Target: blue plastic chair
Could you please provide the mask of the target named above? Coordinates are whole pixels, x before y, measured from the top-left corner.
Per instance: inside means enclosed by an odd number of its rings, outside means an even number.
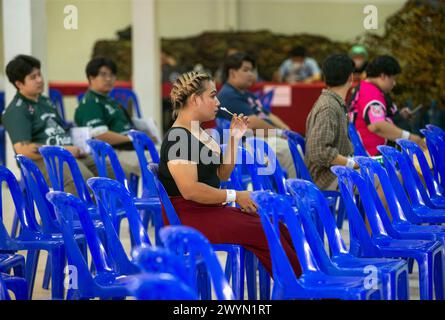
[[[309,244],[307,240],[300,221],[287,197],[263,191],[259,192],[257,191],[251,194],[253,199],[259,206],[259,213],[268,242],[271,254],[274,279],[274,284],[272,296],[273,300],[284,299],[337,299],[356,300],[381,299],[381,289],[367,289],[364,285],[363,277],[343,276],[334,276],[325,274],[320,268]],[[277,221],[284,220],[291,234],[292,239],[302,270],[302,275],[297,278],[281,244],[277,228],[273,227],[270,218],[272,218],[275,225]]]
[[[114,223],[117,213],[124,211],[127,218],[134,247],[146,247],[151,245],[145,226],[142,223],[140,216],[134,203],[133,198],[128,190],[119,182],[108,178],[100,177],[88,179],[87,183],[92,190],[98,205],[100,214],[106,228],[110,229],[112,227],[118,232]]]
[[[102,299],[121,298],[131,295],[129,286],[137,280],[135,275],[139,270],[131,263],[124,264],[126,256],[123,248],[110,222],[111,219],[105,219],[104,224],[107,231],[107,244],[104,244],[97,234],[86,206],[84,202],[78,198],[68,193],[57,191],[52,191],[47,194],[47,199],[54,205],[57,218],[61,226],[63,236],[67,249],[67,254],[69,265],[74,266],[67,299],[88,299],[98,297]],[[74,238],[74,231],[72,227],[72,222],[78,218],[81,222],[96,270],[94,277],[89,271],[87,263]],[[121,256],[117,256],[120,252]]]
[[[77,96],[77,100],[79,104],[80,103],[84,97],[85,96],[85,92],[81,92],[83,93],[79,93]]]
[[[398,174],[403,178],[403,185],[409,197],[410,202],[414,212],[416,213],[421,222],[430,223],[445,223],[445,209],[440,209],[434,208],[424,187],[417,173],[414,173],[415,169],[413,165],[409,160],[407,156],[403,154],[394,148],[389,146],[377,146],[378,150],[382,153],[385,167],[391,180],[392,186],[396,189],[399,182]],[[418,220],[412,220],[413,223],[418,223]]]
[[[4,282],[2,277],[0,275],[0,301],[3,300],[10,300],[10,297],[7,290],[6,284]]]
[[[97,140],[88,140],[87,143],[91,147],[93,159],[94,159],[100,177],[109,177],[106,168],[106,159],[109,159],[114,173],[115,179],[121,183],[126,189],[132,193],[134,202],[137,209],[142,211],[143,217],[143,221],[145,228],[147,228],[150,215],[153,215],[153,220],[155,223],[155,231],[156,243],[159,243],[158,233],[160,228],[162,227],[162,209],[158,196],[150,197],[137,197],[137,186],[131,187],[122,168],[114,150],[108,143]],[[115,227],[118,231],[120,228],[120,219],[126,216],[124,215],[116,215]]]
[[[235,297],[228,283],[220,265],[217,257],[208,240],[198,231],[190,227],[182,226],[168,226],[161,229],[160,234],[161,239],[165,247],[175,254],[184,258],[184,264],[190,268],[190,274],[194,275],[196,266],[203,262],[207,270],[207,273],[211,278],[216,297],[219,300],[233,300]]]
[[[50,88],[49,91],[49,97],[56,107],[58,113],[64,121],[66,120],[65,115],[65,110],[63,100],[63,96],[61,92],[59,90]]]
[[[216,128],[219,133],[220,141],[217,141],[221,144],[225,144],[228,143],[229,139],[229,130],[231,122],[232,121],[225,118],[217,117],[215,118]]]
[[[245,250],[242,246],[234,244],[213,244],[212,246],[215,251],[220,251],[227,252],[226,276],[229,281],[232,280],[232,288],[236,299],[244,299],[244,270],[246,257]],[[170,225],[180,225],[182,224],[174,208],[164,187],[157,178],[157,166],[153,164],[148,168],[146,168],[147,172],[146,175],[150,177],[154,182],[160,199],[163,206],[166,217]],[[203,299],[210,299],[210,292],[208,292],[203,294]]]
[[[25,268],[29,299],[32,295],[35,277],[40,250],[48,251],[49,256],[51,260],[52,280],[52,299],[62,299],[64,294],[63,285],[63,268],[65,261],[64,243],[62,238],[56,235],[48,235],[42,232],[42,228],[38,223],[34,214],[29,210],[18,183],[11,171],[0,165],[0,184],[5,182],[9,189],[21,226],[20,235],[15,238],[11,238],[2,222],[4,217],[0,216],[0,250],[5,250],[14,252],[26,249],[27,253],[26,266]]]
[[[19,154],[16,158],[20,168],[22,179],[26,189],[25,194],[29,211],[35,216],[34,208],[37,208],[41,221],[41,229],[43,233],[49,237],[56,236],[61,237],[61,231],[52,205],[47,200],[45,196],[50,190],[41,171],[31,159]],[[74,221],[73,227],[76,231],[76,239],[81,247],[86,257],[87,257],[87,250],[86,243],[81,226],[79,221]],[[48,258],[46,265],[43,281],[43,288],[48,290],[51,272],[51,268],[50,259]],[[96,221],[94,226],[97,228],[103,228],[102,222]]]
[[[400,238],[409,239],[420,239],[441,241],[445,246],[445,227],[434,225],[427,226],[421,225],[422,221],[413,210],[405,193],[401,184],[398,179],[393,181],[395,188],[391,183],[386,171],[377,161],[367,157],[355,157],[360,166],[362,176],[368,178],[368,182],[371,188],[375,188],[374,183],[374,177],[378,177],[384,191],[385,197],[392,217],[391,226]],[[409,258],[409,270],[412,271],[413,264],[413,260]],[[381,199],[375,199],[376,203]]]
[[[13,292],[16,300],[28,300],[27,284],[25,279],[20,277],[14,276],[9,275],[4,273],[0,273],[0,300],[11,300],[8,290]]]
[[[388,228],[390,222],[385,209],[380,201],[375,201],[378,197],[376,190],[370,187],[366,180],[358,173],[353,169],[339,166],[335,166],[330,169],[337,175],[341,192],[346,205],[350,223],[353,230],[353,238],[351,241],[358,242],[361,250],[361,256],[368,257],[411,258],[417,260],[419,267],[420,298],[424,300],[431,300],[433,297],[433,287],[437,300],[442,300],[444,297],[444,275],[445,271],[444,264],[444,248],[440,242],[434,241],[403,239],[391,228]],[[372,235],[369,234],[355,203],[354,190],[355,186],[364,206],[365,212],[371,228]]]
[[[283,133],[283,135],[293,142],[297,147],[299,150],[301,157],[304,158],[305,150],[305,139],[299,134],[293,131],[289,130],[284,130]]]
[[[443,194],[443,190],[438,182],[433,175],[429,167],[428,163],[424,154],[422,150],[415,142],[405,139],[397,139],[396,142],[401,148],[404,153],[408,156],[412,165],[416,156],[418,161],[427,190],[427,195],[434,208],[445,208],[445,197]],[[419,175],[413,164],[412,168],[415,175]],[[418,188],[422,187],[423,190],[425,185],[421,184]]]
[[[445,188],[445,154],[444,150],[445,142],[445,138],[442,138],[441,134],[431,130],[421,129],[420,128],[420,132],[426,137],[426,141],[427,145],[431,158],[433,166],[433,170],[436,181],[438,181],[443,189]]]
[[[253,156],[255,164],[258,169],[258,175],[265,177],[262,180],[265,185],[263,186],[265,190],[266,189],[273,190],[280,194],[286,194],[285,177],[283,170],[274,152],[267,142],[261,139],[254,137],[250,137],[246,139],[246,145],[250,146]],[[269,177],[269,181],[265,176]]]
[[[361,275],[365,274],[364,269],[368,266],[373,266],[377,268],[379,278],[383,284],[383,298],[389,300],[408,300],[409,296],[408,270],[408,266],[405,261],[398,259],[372,258],[359,258],[350,253],[342,239],[341,234],[329,209],[328,204],[321,191],[312,183],[308,181],[293,179],[288,179],[286,183],[295,200],[301,220],[306,231],[306,236],[320,266],[327,274]],[[308,213],[315,210],[323,224],[327,237],[331,254],[330,259],[325,251],[324,245],[315,228],[312,218]],[[331,264],[339,269],[332,268]]]
[[[272,89],[265,94],[261,96],[260,100],[264,110],[267,112],[271,112],[271,105],[275,91],[275,89]]]
[[[130,286],[129,291],[139,300],[197,300],[197,296],[196,292],[175,276],[169,273],[146,273],[139,276],[134,284]]]
[[[357,156],[369,156],[369,155],[363,145],[361,138],[358,133],[355,127],[354,123],[349,123],[348,126],[348,131],[349,137],[353,145],[354,151],[354,155]]]
[[[25,260],[23,256],[19,254],[4,253],[0,253],[0,272],[6,273],[9,274],[11,270],[13,270],[15,276],[24,278],[25,276]]]
[[[339,229],[342,229],[343,223],[345,216],[345,210],[343,202],[341,198],[341,194],[337,191],[333,190],[323,190],[322,192],[328,202],[330,207],[333,214],[337,213],[337,225]],[[313,182],[312,178],[300,153],[297,147],[294,142],[296,140],[288,140],[289,147],[293,160],[296,170],[296,174],[297,178],[312,182]],[[317,227],[320,228],[320,226]]]
[[[142,118],[142,114],[140,108],[137,96],[135,92],[132,89],[116,87],[114,88],[113,88],[109,95],[112,98],[120,103],[127,109],[129,108],[129,103],[131,100],[132,106],[136,111],[136,114],[138,118]]]

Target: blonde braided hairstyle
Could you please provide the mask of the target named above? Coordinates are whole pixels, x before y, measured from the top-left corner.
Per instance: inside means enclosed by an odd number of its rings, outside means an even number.
[[[173,108],[173,112],[172,116],[174,120],[177,118],[179,111],[186,103],[187,99],[193,94],[201,95],[206,89],[204,85],[206,81],[212,80],[211,76],[207,73],[191,71],[180,75],[173,84],[170,94],[170,96]]]

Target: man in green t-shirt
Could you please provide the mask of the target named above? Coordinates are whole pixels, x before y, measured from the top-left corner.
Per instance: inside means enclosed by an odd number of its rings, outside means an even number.
[[[86,74],[89,84],[89,88],[76,109],[74,119],[76,124],[81,127],[90,127],[92,135],[95,139],[101,140],[106,142],[113,146],[124,170],[127,175],[132,172],[140,175],[139,162],[136,153],[133,148],[131,140],[127,135],[128,131],[135,127],[127,111],[115,100],[108,96],[114,86],[117,70],[116,64],[112,60],[102,57],[92,58],[86,66]]]
[[[44,88],[44,81],[40,69],[40,61],[33,57],[25,55],[18,55],[7,64],[6,73],[9,80],[17,89],[17,93],[2,115],[2,122],[11,140],[14,150],[18,154],[22,154],[34,161],[40,169],[49,183],[49,178],[42,157],[37,149],[43,145],[61,145],[75,157],[84,179],[97,176],[97,171],[92,158],[83,153],[81,149],[72,145],[71,136],[65,127],[62,119],[50,99],[42,95]],[[67,167],[64,171],[64,191],[76,194],[72,176]]]

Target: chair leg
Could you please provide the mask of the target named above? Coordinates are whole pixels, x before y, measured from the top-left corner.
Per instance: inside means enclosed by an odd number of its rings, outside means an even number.
[[[270,277],[268,273],[262,264],[259,261],[258,265],[260,284],[260,300],[270,300],[270,289],[271,285],[270,281]]]
[[[438,300],[444,300],[444,289],[445,285],[444,278],[444,258],[442,252],[439,252],[434,255],[433,260],[434,258],[434,279],[435,295],[435,299]]]
[[[60,247],[55,249],[54,249],[49,253],[51,257],[52,283],[52,288],[51,292],[53,300],[64,300],[64,274],[65,258],[66,260],[64,247]]]
[[[240,300],[244,300],[244,254],[245,250],[240,247],[233,251],[231,256],[232,262],[232,288],[234,293],[235,299]]]
[[[245,258],[246,272],[246,276],[248,295],[248,299],[251,300],[257,300],[257,283],[256,272],[258,264],[258,260],[254,254],[248,250],[245,250]]]
[[[28,291],[27,284],[25,279],[9,278],[11,279],[5,279],[5,283],[7,287],[7,289],[12,291],[14,293],[16,301],[17,300],[28,300]]]
[[[12,238],[16,238],[16,237],[18,233],[19,225],[19,221],[18,216],[16,211],[15,210],[14,215],[13,222],[11,228],[11,233],[10,233]]]
[[[48,290],[51,276],[51,263],[50,258],[48,255],[46,262],[42,287],[43,289]]]
[[[26,279],[28,286],[28,299],[32,299],[32,296],[37,267],[40,251],[41,250],[28,250],[27,254],[25,271],[26,273]]]
[[[418,263],[419,267],[419,278],[420,300],[433,300],[433,280],[432,259],[432,255],[428,254],[422,258],[416,259]]]

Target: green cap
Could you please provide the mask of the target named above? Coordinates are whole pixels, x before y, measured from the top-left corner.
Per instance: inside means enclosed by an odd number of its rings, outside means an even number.
[[[349,56],[361,55],[365,57],[367,60],[368,56],[368,53],[364,46],[360,45],[354,45],[350,50],[349,54],[351,55]]]

